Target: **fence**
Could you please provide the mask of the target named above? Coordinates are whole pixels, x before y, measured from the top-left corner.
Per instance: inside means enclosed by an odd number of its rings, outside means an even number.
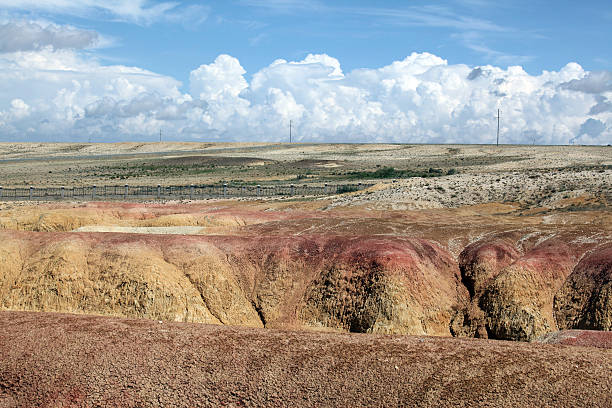
[[[371,186],[373,184],[358,184],[308,185],[231,185],[227,184],[217,185],[159,186],[133,186],[127,185],[67,187],[52,187],[6,188],[0,187],[0,200],[8,201],[35,200],[43,201],[71,199],[80,201],[97,200],[178,199],[228,198],[235,197],[264,197],[287,196],[324,196],[357,191]]]

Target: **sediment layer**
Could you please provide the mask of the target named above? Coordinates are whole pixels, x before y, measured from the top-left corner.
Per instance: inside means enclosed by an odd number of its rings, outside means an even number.
[[[512,205],[489,205],[449,210],[375,212],[357,209],[319,210],[311,204],[233,203],[187,204],[120,204],[52,205],[11,209],[1,213],[0,248],[0,305],[1,309],[82,313],[161,320],[274,328],[291,328],[374,333],[455,336],[529,341],[564,328],[610,330],[610,225],[600,221],[610,214],[594,212],[571,214],[521,215]],[[203,227],[198,235],[130,234],[115,232],[69,232],[73,229],[106,225],[126,228]]]

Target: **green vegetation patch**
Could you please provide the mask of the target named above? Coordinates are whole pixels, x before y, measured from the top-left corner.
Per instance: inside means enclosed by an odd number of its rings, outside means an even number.
[[[455,169],[451,169],[446,172],[440,169],[430,168],[427,170],[402,170],[391,167],[383,167],[372,171],[353,171],[340,174],[336,174],[337,178],[354,180],[355,179],[394,179],[418,177],[436,177],[454,174],[458,173]]]

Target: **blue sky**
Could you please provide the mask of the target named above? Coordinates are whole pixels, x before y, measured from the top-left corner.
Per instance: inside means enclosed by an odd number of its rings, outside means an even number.
[[[389,1],[231,0],[227,1],[181,1],[172,8],[176,13],[187,11],[190,16],[170,21],[162,18],[138,21],[92,8],[86,12],[78,10],[55,13],[33,7],[29,10],[15,8],[15,12],[94,30],[111,39],[112,43],[97,53],[107,62],[138,66],[174,77],[185,83],[192,68],[211,61],[220,54],[229,54],[238,58],[249,74],[253,73],[278,58],[293,60],[302,59],[308,54],[326,53],[340,60],[345,70],[379,67],[401,59],[413,52],[430,52],[443,57],[451,64],[461,63],[475,66],[491,64],[499,66],[522,65],[529,74],[537,74],[544,70],[557,70],[569,62],[577,62],[588,70],[612,69],[612,4],[608,1],[524,1],[494,2],[483,0],[428,1]],[[148,2],[142,6],[146,9],[165,3],[173,6],[176,2]]]
[[[85,134],[105,140],[131,138],[144,140],[155,127],[169,128],[177,139],[217,138],[225,140],[280,139],[268,123],[293,118],[302,129],[303,140],[415,141],[460,142],[462,133],[474,134],[469,140],[487,140],[476,133],[487,132],[489,115],[483,117],[482,103],[504,108],[518,124],[506,128],[510,142],[538,141],[545,144],[573,140],[584,143],[603,143],[612,135],[610,83],[612,76],[612,3],[608,1],[507,1],[500,4],[484,0],[408,1],[231,0],[227,1],[70,0],[0,0],[0,60],[5,62],[5,81],[31,76],[40,80],[28,83],[29,91],[6,85],[0,98],[0,138],[77,139]],[[572,109],[580,111],[560,126],[536,124],[538,116],[551,109],[559,116]],[[489,65],[487,80],[465,82],[472,69]],[[62,82],[34,74],[34,69],[49,73],[49,66],[62,67]],[[439,108],[439,119],[424,120],[420,112]],[[327,120],[342,111],[343,119],[327,126],[313,120]],[[457,89],[448,94],[434,92],[435,84]],[[264,90],[253,86],[254,78],[266,77]],[[323,109],[313,101],[337,98]],[[56,102],[53,110],[37,92]],[[245,128],[226,127],[223,122],[241,123]],[[348,105],[351,98],[364,99],[359,106]],[[283,59],[287,67],[271,66],[278,59]],[[485,89],[490,98],[476,101]],[[380,122],[371,130],[367,124],[372,119]],[[126,120],[122,127],[113,126],[112,121]],[[126,74],[121,66],[139,71]],[[163,109],[177,113],[171,119]],[[463,77],[447,84],[450,76]],[[337,94],[354,89],[342,98]],[[302,79],[304,86],[293,89]],[[375,134],[382,126],[387,132]],[[17,75],[20,68],[29,74]],[[543,70],[557,74],[551,78]],[[425,104],[432,94],[436,99]]]

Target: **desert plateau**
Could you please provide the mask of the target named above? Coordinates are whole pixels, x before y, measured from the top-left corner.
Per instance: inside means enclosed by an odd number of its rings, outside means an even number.
[[[164,143],[0,143],[0,289],[0,407],[131,406],[578,406],[609,407],[612,403],[612,147],[604,146],[458,145],[251,143]],[[169,198],[143,197],[16,199],[6,195],[12,189],[94,186],[185,186],[198,185],[263,186],[359,186],[353,191],[339,189],[322,194],[293,193]]]

